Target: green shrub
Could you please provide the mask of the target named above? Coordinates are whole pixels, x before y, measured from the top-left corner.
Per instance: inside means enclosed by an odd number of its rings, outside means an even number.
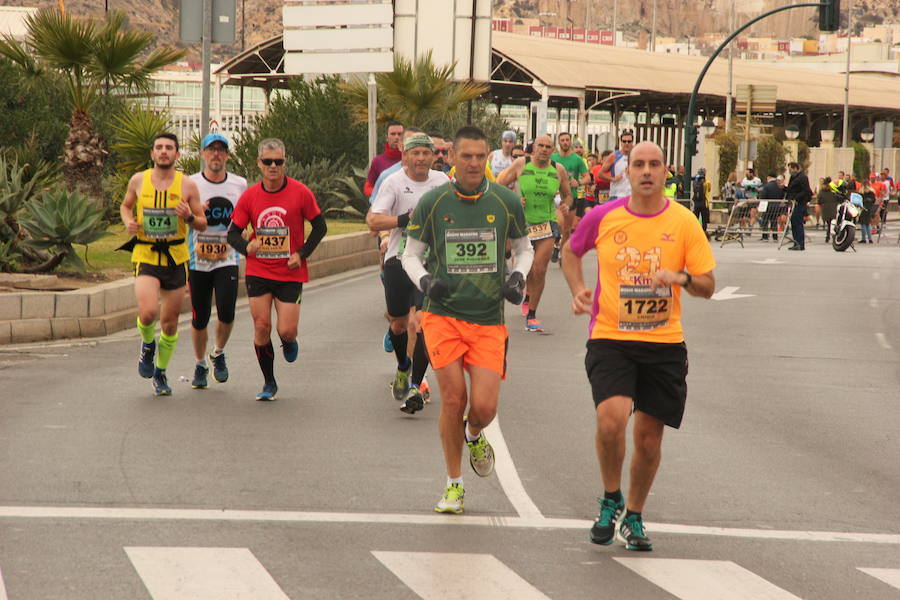
[[[871,171],[871,164],[869,152],[863,144],[858,142],[853,142],[852,145],[854,151],[853,172],[858,181],[868,181],[868,175]]]
[[[771,173],[780,174],[784,173],[786,166],[785,150],[782,144],[773,136],[770,135],[760,136],[757,145],[757,157],[754,163],[754,168],[757,175],[764,181],[766,176]]]
[[[719,147],[719,176],[718,189],[722,188],[727,180],[730,173],[734,172],[737,166],[738,150],[738,145],[740,141],[740,136],[735,132],[728,133],[723,131],[716,134],[713,139]]]

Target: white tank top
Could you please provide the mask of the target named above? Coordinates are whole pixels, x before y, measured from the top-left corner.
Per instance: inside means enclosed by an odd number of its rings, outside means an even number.
[[[208,225],[204,232],[198,233],[190,227],[188,237],[188,245],[190,253],[190,270],[211,271],[220,267],[239,264],[239,254],[227,244],[227,232],[230,226],[232,213],[239,198],[248,187],[246,179],[232,173],[227,173],[225,180],[217,184],[206,179],[201,172],[190,177],[197,184]]]
[[[511,166],[513,160],[511,155],[507,157],[503,153],[502,149],[498,149],[492,152],[490,164],[493,176],[497,178],[502,171]]]
[[[616,151],[616,159],[611,170],[611,174],[615,176],[622,174],[622,179],[618,181],[614,181],[610,183],[610,197],[620,198],[631,194],[631,185],[626,173],[628,165],[628,155]]]

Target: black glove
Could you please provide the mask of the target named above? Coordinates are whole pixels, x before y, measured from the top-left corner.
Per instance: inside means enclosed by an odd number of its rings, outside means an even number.
[[[430,275],[424,275],[420,280],[420,287],[425,295],[434,300],[439,300],[450,293],[447,283]]]
[[[512,273],[504,284],[502,289],[505,299],[516,305],[520,305],[524,301],[525,280],[524,276],[518,271],[514,271]]]

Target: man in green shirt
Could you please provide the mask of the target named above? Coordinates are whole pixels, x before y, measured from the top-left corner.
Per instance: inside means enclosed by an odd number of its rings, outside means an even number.
[[[470,454],[470,464],[477,475],[485,477],[491,474],[494,463],[493,450],[482,432],[496,416],[500,382],[505,373],[507,334],[503,311],[504,298],[518,305],[523,300],[526,275],[531,267],[533,252],[527,236],[524,211],[517,195],[509,189],[488,181],[484,173],[489,150],[487,139],[479,128],[463,127],[456,134],[450,156],[457,168],[455,180],[426,192],[420,199],[407,226],[407,244],[400,262],[408,276],[425,294],[421,323],[432,364],[441,392],[441,410],[439,426],[447,472],[447,486],[434,511],[445,513],[462,513],[464,489],[461,473],[462,441],[466,441]],[[507,278],[504,256],[508,240],[514,255],[514,270]],[[426,250],[430,252],[426,270],[423,261]],[[467,390],[465,371],[469,372],[471,387]]]
[[[564,167],[568,175],[568,182],[570,189],[574,192],[581,186],[590,183],[590,176],[584,159],[573,150],[571,133],[563,132],[557,135],[559,150],[551,155],[550,159]],[[564,209],[562,202],[560,206],[561,240],[557,240],[551,259],[553,263],[558,261],[560,248],[568,239],[575,213],[570,210],[574,208],[574,203],[568,205]]]
[[[559,226],[556,213],[555,198],[558,194],[561,198],[561,207],[570,205],[572,198],[568,175],[564,167],[550,159],[553,145],[549,136],[543,135],[535,138],[532,157],[517,159],[501,176],[497,183],[506,187],[517,181],[524,208],[529,238],[534,248],[535,257],[527,279],[527,293],[522,306],[526,321],[526,330],[532,332],[544,332],[543,326],[537,318],[536,314],[545,284],[547,268],[550,261],[555,239],[559,237]]]

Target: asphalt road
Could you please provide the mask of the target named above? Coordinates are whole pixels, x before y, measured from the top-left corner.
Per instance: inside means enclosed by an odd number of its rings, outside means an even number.
[[[175,396],[159,399],[136,373],[137,335],[130,330],[103,340],[0,349],[0,599],[135,599],[474,598],[793,599],[900,598],[900,247],[887,243],[836,254],[817,235],[803,254],[755,241],[745,247],[716,245],[718,301],[685,300],[685,320],[690,361],[688,410],[681,430],[666,432],[663,463],[644,514],[656,550],[642,555],[590,544],[587,535],[600,487],[593,442],[593,408],[582,364],[588,319],[571,315],[563,274],[553,266],[539,315],[550,335],[527,334],[517,307],[507,306],[510,340],[509,375],[502,388],[500,418],[488,436],[498,449],[498,474],[481,480],[466,468],[466,514],[439,516],[431,511],[445,484],[437,424],[439,397],[412,419],[400,412],[388,393],[393,358],[381,350],[383,298],[375,269],[368,269],[314,282],[304,291],[299,360],[292,365],[276,360],[280,400],[267,404],[252,400],[261,385],[246,308],[241,309],[228,353],[232,380],[198,392],[179,379],[193,371],[186,323],[170,370]]]

